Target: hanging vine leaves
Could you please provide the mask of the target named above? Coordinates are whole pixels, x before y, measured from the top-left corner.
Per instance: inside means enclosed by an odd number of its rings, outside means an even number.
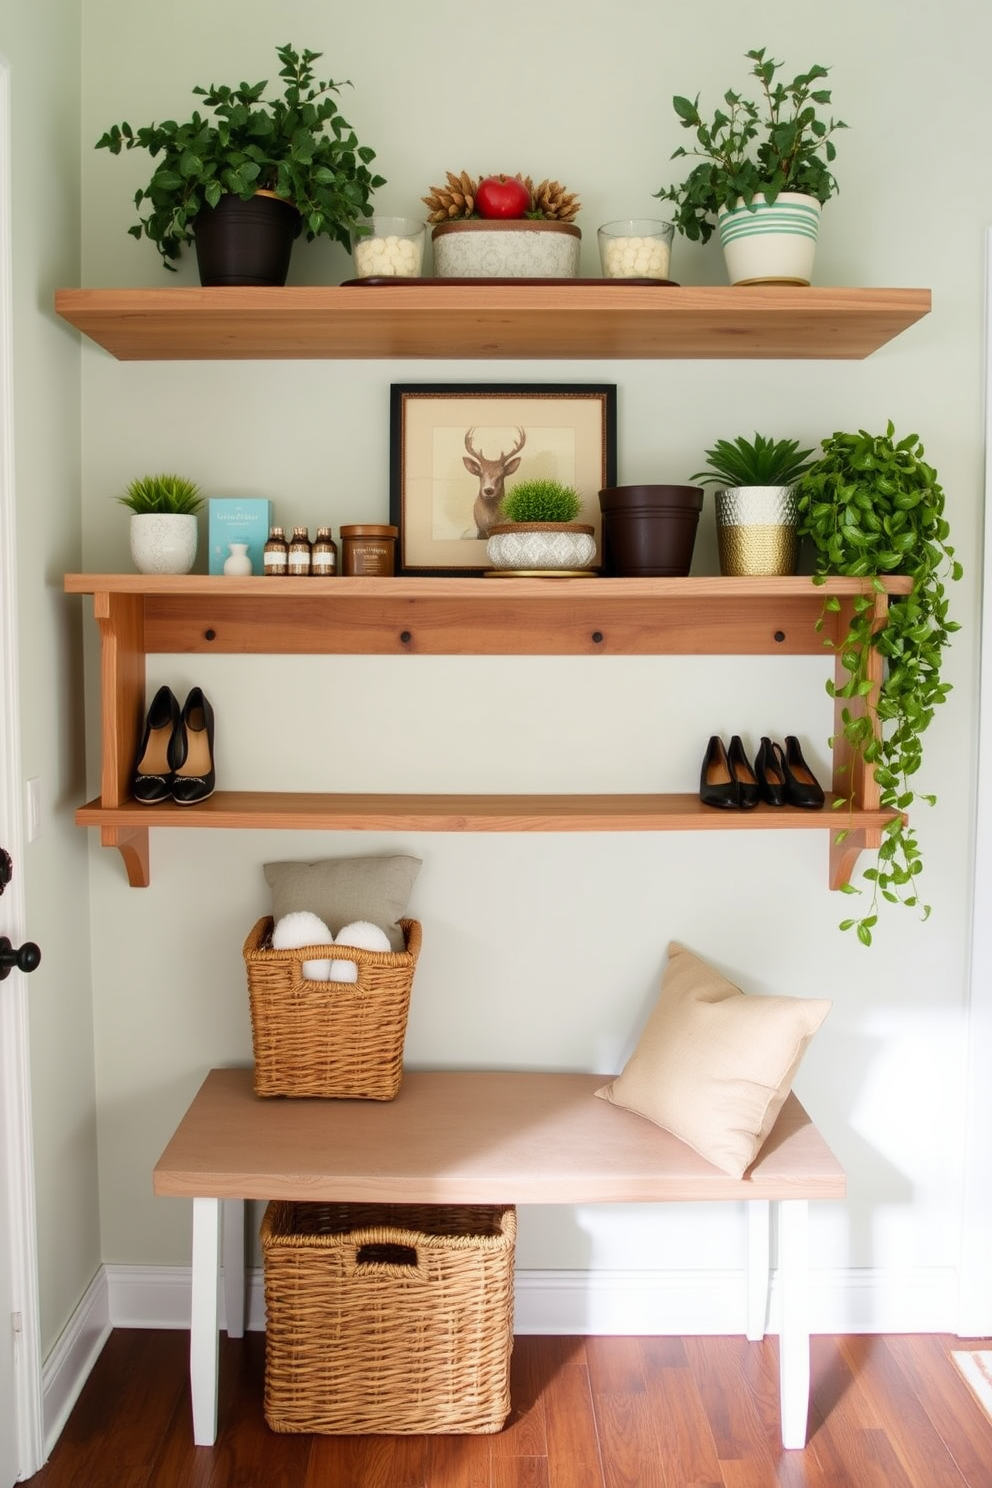
[[[914,579],[911,593],[889,597],[886,625],[873,629],[874,602],[868,594],[855,598],[848,632],[837,641],[826,641],[838,654],[847,681],[826,684],[831,697],[865,701],[868,707],[841,707],[841,732],[851,751],[851,778],[859,761],[874,771],[883,808],[899,813],[885,826],[874,865],[863,872],[872,895],[867,914],[841,921],[841,930],[854,929],[860,942],[870,946],[881,899],[917,909],[925,920],[932,908],[919,897],[917,881],[923,867],[915,830],[903,816],[918,803],[934,804],[936,796],[920,792],[913,781],[923,762],[922,736],[952,687],[940,678],[943,653],[959,624],[949,619],[944,579],[959,580],[963,570],[950,545],[943,490],[915,432],[896,442],[891,421],[885,434],[837,433],[822,442],[823,453],[796,486],[800,533],[812,542],[816,555],[814,583],[825,583],[827,575],[872,576],[875,592],[885,592],[879,575],[906,575]],[[873,649],[885,659],[882,680],[875,699],[867,665]],[[838,599],[827,598],[818,628],[823,628],[826,614],[840,610]],[[850,796],[837,800],[836,810],[851,806]],[[844,884],[844,893],[862,892],[853,885]]]

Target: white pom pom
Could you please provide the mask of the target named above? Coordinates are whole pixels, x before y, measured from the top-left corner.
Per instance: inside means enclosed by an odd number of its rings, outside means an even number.
[[[286,914],[273,926],[272,945],[274,949],[293,949],[305,946],[333,944],[334,938],[328,926],[314,913],[307,911],[300,911]],[[325,960],[309,960],[302,963],[302,975],[306,980],[330,980],[333,962]]]
[[[371,922],[360,921],[344,926],[335,938],[335,944],[354,946],[358,948],[373,951],[387,952],[392,949],[388,937],[382,929]],[[342,982],[356,982],[358,977],[357,963],[349,960],[336,960],[330,963],[330,980]]]

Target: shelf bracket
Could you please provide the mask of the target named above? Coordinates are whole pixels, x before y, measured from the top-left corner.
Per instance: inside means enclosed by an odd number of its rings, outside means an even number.
[[[831,837],[829,855],[829,888],[836,891],[849,883],[854,873],[858,859],[863,851],[877,850],[881,843],[881,830],[877,828],[850,829],[840,843],[836,840],[843,827],[839,824],[837,832]]]
[[[149,830],[140,826],[136,828],[105,826],[101,830],[101,846],[115,848],[119,851],[124,863],[130,888],[148,888],[150,880]]]

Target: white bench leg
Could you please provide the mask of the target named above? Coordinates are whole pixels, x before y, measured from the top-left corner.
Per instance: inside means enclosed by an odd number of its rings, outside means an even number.
[[[776,1200],[778,1224],[778,1265],[781,1289],[780,1352],[780,1403],[783,1447],[788,1448],[804,1448],[807,1438],[810,1379],[810,1352],[808,1274],[808,1202],[802,1199]]]
[[[245,1328],[245,1201],[241,1199],[224,1199],[223,1204],[223,1270],[226,1332],[229,1338],[243,1338]]]
[[[194,1444],[211,1445],[216,1441],[217,1429],[220,1227],[220,1199],[197,1197],[193,1199],[192,1271],[190,1349],[190,1375]]]
[[[746,1337],[748,1341],[760,1341],[765,1336],[770,1282],[770,1204],[768,1200],[752,1199],[745,1202],[746,1222]]]

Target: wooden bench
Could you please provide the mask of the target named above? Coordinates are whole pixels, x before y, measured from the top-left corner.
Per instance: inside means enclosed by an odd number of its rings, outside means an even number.
[[[808,1200],[844,1197],[846,1176],[799,1102],[791,1095],[756,1162],[740,1181],[723,1174],[677,1139],[645,1120],[592,1097],[609,1075],[473,1071],[407,1072],[394,1102],[255,1098],[250,1069],[215,1069],[209,1073],[154,1170],[154,1193],[193,1198],[192,1285],[190,1364],[194,1441],[201,1446],[215,1442],[217,1429],[219,1291],[222,1230],[227,1332],[240,1337],[244,1330],[244,1201],[277,1199],[396,1202],[553,1204],[745,1201],[748,1235],[746,1333],[752,1341],[764,1337],[770,1277],[770,1222],[777,1221],[780,1290],[780,1396],[783,1445],[795,1449],[806,1444],[810,1371],[807,1260]]]

